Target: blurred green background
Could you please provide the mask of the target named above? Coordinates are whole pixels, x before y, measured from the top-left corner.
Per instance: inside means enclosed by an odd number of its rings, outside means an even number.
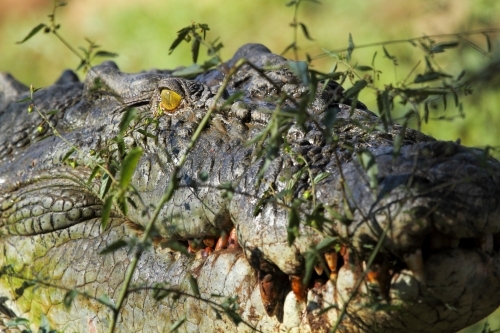
[[[293,7],[284,6],[289,1],[267,0],[240,0],[236,1],[208,0],[146,0],[142,1],[96,0],[69,0],[67,6],[58,9],[56,19],[61,25],[60,33],[74,46],[88,46],[83,37],[96,41],[105,50],[119,53],[115,60],[122,71],[131,72],[154,68],[173,68],[192,64],[189,45],[182,45],[172,55],[168,55],[168,50],[178,30],[192,22],[208,24],[211,29],[206,39],[213,40],[219,36],[224,45],[221,54],[224,60],[228,60],[240,45],[250,42],[263,43],[276,53],[281,53],[293,40],[293,30],[290,26],[294,12]],[[499,27],[500,0],[429,0],[413,1],[371,0],[329,1],[325,0],[320,4],[305,1],[298,11],[298,19],[306,25],[313,40],[309,41],[299,32],[300,58],[304,59],[306,53],[313,56],[324,53],[323,49],[334,50],[346,47],[350,32],[357,46],[375,42]],[[25,43],[18,46],[15,42],[23,39],[33,27],[40,23],[48,23],[47,15],[51,13],[53,1],[49,0],[0,0],[0,70],[9,72],[22,82],[40,87],[50,85],[65,68],[77,68],[79,61],[54,35],[40,33]],[[447,110],[439,109],[431,113],[431,118],[454,118],[450,120],[433,120],[421,126],[424,132],[442,140],[461,139],[462,145],[500,147],[499,79],[476,86],[471,96],[461,96],[465,117],[454,117],[459,114],[450,97]],[[409,43],[387,45],[388,51],[398,59],[398,66],[394,67],[389,59],[385,58],[381,47],[355,49],[353,56],[358,65],[371,65],[373,54],[377,52],[375,66],[383,73],[377,82],[380,89],[389,82],[395,84],[404,80],[423,57],[423,52]],[[469,43],[465,42],[460,47],[435,56],[440,68],[456,77],[465,68],[469,74],[487,65],[493,56],[476,51]],[[330,71],[336,59],[325,56],[311,63],[315,70]],[[365,89],[359,97],[370,109],[376,111],[374,90]],[[479,34],[467,38],[483,51],[487,49],[485,36]],[[499,33],[490,35],[493,53],[500,48]],[[422,61],[409,78],[410,83],[416,74],[425,72],[425,65]],[[500,314],[489,320],[493,328],[500,328]],[[482,323],[463,332],[481,332]],[[435,39],[439,42],[457,40],[453,36]],[[410,109],[408,105],[399,107],[400,115]],[[289,52],[284,55],[293,59],[293,54]],[[199,62],[207,59],[204,52]]]

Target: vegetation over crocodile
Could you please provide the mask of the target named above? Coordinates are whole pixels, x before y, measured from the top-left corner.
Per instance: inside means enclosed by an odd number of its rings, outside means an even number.
[[[440,141],[395,124],[387,127],[372,112],[339,103],[340,86],[321,82],[315,98],[308,105],[305,118],[298,112],[309,91],[287,68],[287,61],[258,44],[244,45],[229,62],[190,81],[171,77],[171,71],[153,71],[125,75],[111,62],[91,68],[83,85],[72,72],[65,72],[54,85],[33,93],[36,107],[46,113],[59,135],[38,114],[26,112],[30,102],[15,103],[29,95],[30,90],[5,73],[0,78],[0,233],[1,261],[0,293],[4,315],[26,317],[36,324],[43,313],[54,327],[68,331],[106,332],[113,312],[103,303],[115,304],[135,250],[123,247],[104,255],[98,253],[121,238],[130,242],[142,233],[155,207],[171,183],[174,170],[178,187],[158,213],[152,245],[143,252],[132,278],[132,285],[119,316],[117,329],[121,332],[165,332],[176,322],[180,332],[248,332],[254,328],[263,332],[326,332],[335,327],[341,332],[454,332],[485,317],[500,305],[500,178],[500,163],[482,151]],[[92,174],[97,162],[111,170],[119,170],[120,151],[137,147],[143,151],[132,178],[127,215],[122,214],[124,203],[114,203],[107,228],[100,224],[106,198],[102,198],[106,176]],[[192,149],[188,149],[193,133],[210,106],[224,104],[214,96],[228,72],[242,58],[265,70],[258,71],[246,64],[230,78],[225,99],[241,90],[241,98],[215,110]],[[123,136],[124,148],[116,144],[122,118],[133,106],[139,116]],[[90,296],[77,296],[66,311],[67,290],[75,289]],[[274,137],[280,146],[253,139]],[[187,160],[179,170],[174,169],[186,152]],[[200,297],[192,285],[195,277]],[[37,279],[36,287],[25,283]]]

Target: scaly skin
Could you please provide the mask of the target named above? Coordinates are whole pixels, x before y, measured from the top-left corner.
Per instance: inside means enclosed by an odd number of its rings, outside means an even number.
[[[338,332],[454,332],[485,317],[500,305],[500,229],[500,163],[480,151],[433,139],[416,131],[393,125],[385,132],[374,114],[332,101],[339,87],[329,84],[307,109],[314,121],[288,127],[260,181],[258,175],[266,159],[257,154],[257,144],[246,144],[269,125],[280,89],[298,100],[308,92],[286,68],[266,72],[267,79],[246,65],[229,82],[228,95],[241,90],[245,96],[225,109],[215,112],[178,173],[179,187],[156,219],[154,244],[143,253],[132,279],[132,288],[119,315],[117,332],[165,332],[175,322],[185,317],[180,332],[249,332],[253,329],[240,322],[238,326],[215,304],[236,296],[237,312],[246,323],[263,332],[327,332],[339,322]],[[59,110],[48,117],[64,140],[56,136],[37,114],[26,114],[27,104],[13,102],[27,96],[26,88],[5,74],[0,81],[0,264],[6,268],[0,278],[0,291],[7,316],[25,316],[38,325],[42,312],[54,327],[71,331],[107,331],[112,313],[107,307],[93,299],[106,295],[115,303],[133,254],[123,248],[102,256],[98,252],[119,239],[132,240],[148,222],[148,215],[167,189],[174,165],[178,163],[225,75],[217,70],[198,76],[195,82],[170,77],[168,71],[154,71],[137,74],[122,74],[113,63],[93,67],[82,85],[67,71],[56,84],[34,93],[35,105],[44,112]],[[158,112],[159,92],[167,87],[185,97],[177,109],[158,118],[158,126],[152,124],[142,127],[155,138],[134,131],[128,132],[124,140],[126,147],[140,146],[144,151],[131,181],[136,193],[129,195],[137,207],[130,205],[126,217],[114,206],[107,230],[101,227],[102,202],[100,176],[87,183],[97,158],[108,167],[117,156],[113,142],[126,107],[136,107],[139,117],[151,117]],[[227,233],[235,227],[239,245],[217,250],[207,257],[201,252],[189,256],[165,247],[172,240],[191,242]],[[231,68],[242,56],[258,66],[283,65],[287,62],[260,45],[245,45],[223,68]],[[309,249],[334,236],[337,242],[319,250],[317,258],[321,261],[307,286],[300,283],[307,270]],[[292,199],[304,198],[296,210],[298,218],[315,217],[299,225],[298,235],[291,247],[287,243]],[[186,294],[171,294],[157,303],[149,287],[166,282],[168,287]],[[338,138],[338,145],[326,139],[319,127],[336,111],[332,134]],[[67,311],[62,304],[66,291],[60,287],[87,293],[90,297],[78,296]],[[79,148],[71,157],[77,165],[73,167],[62,161],[69,149],[68,144]],[[196,278],[202,300],[191,296],[190,275]],[[379,171],[362,166],[359,159],[372,157]],[[42,280],[42,285],[22,288],[23,278]],[[400,152],[395,154],[393,143],[399,135],[403,138]],[[282,106],[292,115],[298,111],[290,100]],[[234,188],[231,199],[222,187],[229,182]],[[338,258],[338,264],[329,267],[325,258]]]

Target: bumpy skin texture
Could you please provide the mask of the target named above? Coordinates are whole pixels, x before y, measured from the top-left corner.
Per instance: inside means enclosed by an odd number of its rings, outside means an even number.
[[[347,310],[338,327],[338,332],[454,332],[486,316],[500,305],[500,204],[500,163],[478,151],[454,143],[437,141],[418,132],[393,125],[385,132],[375,114],[330,101],[336,90],[329,85],[307,109],[317,122],[306,122],[305,127],[291,126],[285,133],[287,149],[283,145],[258,184],[258,173],[265,160],[255,155],[256,146],[246,143],[265,128],[276,105],[268,99],[278,93],[276,86],[299,99],[306,90],[297,78],[286,69],[265,72],[275,85],[245,65],[231,80],[227,92],[243,91],[245,98],[214,114],[178,174],[180,187],[161,211],[155,226],[160,239],[190,240],[227,232],[235,226],[241,248],[222,249],[205,258],[185,255],[163,247],[160,241],[143,254],[131,282],[136,286],[148,286],[167,281],[170,287],[191,293],[187,275],[196,276],[202,297],[219,303],[224,299],[212,295],[237,296],[238,312],[244,320],[263,332],[327,332],[334,326],[347,301]],[[0,80],[0,263],[22,277],[41,279],[52,285],[26,289],[21,297],[15,292],[24,281],[4,273],[0,278],[0,295],[6,317],[14,313],[37,322],[43,313],[56,328],[80,331],[106,331],[112,313],[98,302],[79,295],[67,311],[63,305],[65,291],[55,287],[76,288],[94,297],[105,295],[116,301],[132,254],[123,249],[103,256],[97,253],[118,239],[133,237],[148,220],[142,211],[158,202],[167,188],[173,168],[182,155],[224,76],[218,69],[196,77],[196,83],[170,77],[169,71],[153,71],[136,74],[122,74],[112,62],[91,68],[83,85],[68,71],[52,86],[36,92],[33,99],[43,112],[60,111],[48,116],[65,141],[55,136],[37,114],[26,114],[27,104],[14,102],[27,96],[28,89],[4,74]],[[113,209],[110,226],[104,231],[100,223],[103,201],[99,196],[100,178],[87,183],[94,163],[92,153],[110,146],[126,107],[135,106],[139,115],[150,116],[157,103],[157,91],[167,87],[185,96],[178,111],[160,116],[158,125],[146,128],[156,139],[134,132],[124,139],[127,146],[140,146],[144,151],[131,182],[141,197],[133,196],[138,205],[125,216]],[[151,291],[130,292],[119,317],[118,332],[163,332],[183,316],[187,319],[178,329],[182,332],[246,332],[252,329],[242,324],[236,325],[224,313],[217,314],[209,303],[185,296],[154,301]],[[295,179],[292,197],[301,198],[312,192],[311,179],[328,171],[327,176],[314,185],[314,194],[332,223],[325,223],[321,232],[302,223],[299,236],[290,247],[286,239],[290,211],[270,199],[256,210],[260,198],[268,198],[288,187],[303,165],[305,159],[310,169]],[[337,236],[344,244],[334,280],[315,274],[303,301],[291,291],[287,280],[304,276],[306,252],[327,237]],[[286,60],[269,52],[263,45],[244,45],[224,67],[228,68],[244,57],[258,66],[286,64]],[[329,144],[317,126],[332,112],[337,112],[332,134],[339,137],[339,145]],[[370,151],[379,169],[374,178],[360,163],[360,156]],[[68,143],[80,149],[71,156],[79,165],[74,168],[61,161],[69,150]],[[236,189],[231,201],[220,187],[230,181]],[[378,277],[354,287],[364,272]],[[371,267],[365,268],[376,244],[381,246]],[[351,222],[342,224],[338,218],[350,210]],[[394,153],[393,142],[402,138],[400,153]],[[394,306],[375,312],[373,304]],[[202,172],[209,178],[200,181]]]

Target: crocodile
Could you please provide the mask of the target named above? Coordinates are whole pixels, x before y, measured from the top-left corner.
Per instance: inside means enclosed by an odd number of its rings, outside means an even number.
[[[500,163],[482,150],[437,140],[400,124],[388,124],[358,102],[343,98],[343,87],[329,80],[320,81],[315,92],[291,70],[290,62],[258,43],[243,45],[228,62],[189,80],[173,76],[173,70],[153,70],[132,74],[121,72],[112,61],[91,68],[82,84],[72,71],[65,71],[53,85],[34,92],[7,74],[0,75],[0,306],[5,325],[12,317],[28,318],[33,329],[45,318],[53,328],[67,332],[107,332],[131,261],[140,252],[128,292],[117,317],[116,332],[254,332],[455,332],[487,316],[500,305]],[[111,178],[127,178],[120,166],[133,149],[141,153],[122,200],[107,200],[114,193]],[[155,210],[157,214],[148,246],[137,246]],[[168,188],[175,188],[166,204],[160,205]],[[124,118],[136,115],[125,129]]]

